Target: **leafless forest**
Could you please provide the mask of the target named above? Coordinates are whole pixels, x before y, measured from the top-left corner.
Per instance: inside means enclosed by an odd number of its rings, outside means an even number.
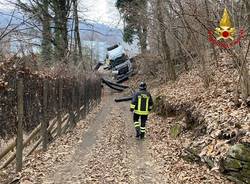
[[[93,28],[101,22],[90,23],[84,13],[88,11],[88,7],[83,7],[81,0],[8,0],[0,2],[0,14],[3,18],[0,24],[0,183],[73,183],[185,183],[189,184],[204,183],[229,183],[250,184],[250,36],[250,1],[246,0],[114,0],[109,6],[114,6],[118,12],[117,25],[108,25],[107,34]],[[146,82],[154,100],[154,110],[149,116],[145,141],[134,140],[134,131],[128,102],[115,103],[113,99],[128,98],[138,89],[138,84],[142,81]],[[122,48],[122,55],[111,60],[112,50]],[[105,43],[104,59],[100,57],[99,43]],[[113,29],[123,39],[122,43],[109,33]],[[126,73],[122,75],[119,66],[126,66]],[[139,50],[139,54],[125,53],[129,50]],[[11,11],[5,11],[4,5],[12,7]],[[96,49],[92,46],[97,43]]]

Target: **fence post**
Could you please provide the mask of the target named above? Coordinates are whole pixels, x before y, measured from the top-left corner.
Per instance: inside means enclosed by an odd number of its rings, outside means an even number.
[[[91,81],[91,79],[89,79],[89,83],[88,96],[89,101],[88,105],[89,104],[88,112],[89,114],[92,108],[92,97],[93,93],[92,95],[93,91],[93,87]]]
[[[92,79],[89,79],[89,83],[90,87],[88,90],[88,95],[89,103],[88,114],[92,109],[92,100],[93,90],[93,86],[91,80]]]
[[[101,103],[102,97],[102,92],[103,88],[102,87],[101,80],[99,78],[99,86],[98,84],[99,88],[99,103]]]
[[[18,122],[17,131],[16,148],[16,172],[20,172],[22,169],[23,150],[23,125],[24,107],[24,99],[23,101],[24,89],[23,80],[21,77],[18,81],[17,85],[17,89],[18,105]]]
[[[99,90],[98,92],[99,88],[98,84],[99,84],[97,80],[96,79],[96,84],[95,82],[96,88],[96,104],[98,107],[98,94]]]
[[[61,128],[62,124],[62,104],[63,88],[63,82],[61,78],[59,79],[57,80],[59,80],[58,91],[59,98],[58,101],[58,109],[57,124],[57,136],[60,136],[61,135],[62,127]]]
[[[98,88],[97,83],[98,85],[96,78],[94,83],[95,93],[94,98],[95,106],[99,105],[98,104],[98,97],[97,99],[98,95]]]
[[[77,98],[77,104],[76,102],[77,106],[77,121],[80,121],[81,117],[81,111],[80,113],[81,104],[80,99],[81,101],[81,82],[78,81],[77,84],[77,95],[76,100]]]
[[[48,122],[47,117],[47,108],[48,92],[48,82],[46,78],[43,83],[43,117],[41,129],[41,134],[43,142],[42,147],[43,145],[43,151],[47,151],[48,138],[47,125]]]
[[[88,100],[89,98],[88,102],[89,106],[88,104],[88,114],[91,110],[92,106],[92,92],[93,90],[91,81],[89,78],[89,82],[88,95]]]
[[[97,102],[99,105],[100,101],[100,82],[98,78],[97,85]]]
[[[95,105],[95,99],[94,98],[95,94],[95,90],[94,86],[93,77],[91,81],[90,80],[91,85],[91,89],[90,93],[91,97],[90,96],[91,102],[91,106],[90,110],[92,111]]]
[[[87,107],[86,103],[87,105],[86,100],[86,86],[87,88],[86,81],[86,76],[84,76],[83,92],[83,107],[84,105],[83,113],[83,117],[86,118],[87,110],[87,108],[86,105]]]
[[[75,119],[74,111],[75,99],[75,83],[73,80],[72,94],[71,98],[70,113],[70,122],[71,128],[75,127],[76,124]]]
[[[90,87],[88,79],[86,81],[85,91],[86,90],[85,98],[86,100],[86,116],[89,112],[89,104],[90,106],[89,101],[90,103],[89,96],[89,89]]]

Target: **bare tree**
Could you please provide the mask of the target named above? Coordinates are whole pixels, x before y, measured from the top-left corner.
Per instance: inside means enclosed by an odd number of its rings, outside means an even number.
[[[77,58],[79,57],[79,61],[81,62],[83,58],[82,54],[82,50],[80,34],[79,25],[78,8],[78,2],[77,0],[73,0],[73,10],[75,26],[74,33],[75,43],[74,54],[76,58],[75,60],[75,64],[79,63]]]
[[[52,0],[51,4],[53,12],[54,12],[54,16],[53,18],[55,26],[55,57],[60,61],[68,62],[65,59],[66,55],[68,52],[68,28],[67,26],[69,13],[71,5],[71,1],[69,0]]]
[[[176,79],[176,75],[174,65],[171,58],[170,48],[167,42],[166,35],[165,27],[161,25],[164,24],[164,20],[162,7],[164,7],[162,0],[157,0],[157,11],[158,9],[157,17],[159,24],[160,36],[161,40],[162,50],[161,48],[163,54],[162,55],[163,59],[165,63],[164,66],[165,66],[164,71],[166,73],[165,76],[166,80],[174,80]]]
[[[51,39],[52,41],[51,28],[51,18],[49,14],[49,0],[42,0],[41,10],[42,14],[42,21],[41,19],[42,25],[42,54],[41,52],[43,62],[46,63],[50,63],[51,59],[52,50]]]
[[[117,0],[116,2],[116,6],[123,17],[124,21],[124,41],[131,44],[133,42],[135,35],[139,40],[139,45],[141,49],[141,52],[144,53],[147,51],[147,47],[148,27],[148,21],[147,17],[148,5],[148,0]]]

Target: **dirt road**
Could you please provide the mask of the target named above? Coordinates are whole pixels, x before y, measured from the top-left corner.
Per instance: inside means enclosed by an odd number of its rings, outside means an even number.
[[[58,184],[92,184],[98,183],[102,184],[111,183],[145,184],[184,183],[230,183],[218,174],[210,172],[205,166],[200,166],[187,163],[178,157],[180,149],[178,146],[182,140],[173,140],[168,136],[170,123],[154,115],[150,116],[147,135],[144,141],[135,139],[131,112],[129,112],[129,103],[116,103],[113,101],[114,95],[109,95],[104,99],[102,107],[88,120],[88,126],[81,136],[78,141],[71,141],[70,146],[67,145],[67,136],[64,140],[64,155],[60,159],[61,150],[54,151],[51,147],[47,154],[57,154],[56,159],[40,157],[36,157],[35,163],[40,158],[40,164],[31,165],[24,170],[25,176],[23,181],[31,181],[31,183]],[[27,173],[33,173],[33,180]],[[159,130],[161,133],[159,135],[164,137],[158,137]],[[34,172],[34,170],[39,170],[39,172]]]
[[[125,103],[115,104],[111,95],[106,100],[105,104],[96,115],[94,122],[90,123],[89,128],[84,135],[81,143],[76,147],[78,147],[69,162],[56,168],[56,172],[44,179],[43,183],[54,183],[58,184],[65,183],[125,183],[161,183],[161,181],[157,181],[157,174],[154,168],[154,163],[148,150],[147,144],[148,140],[143,141],[139,141],[134,138],[134,131],[132,119],[132,114],[128,111],[129,104]]]

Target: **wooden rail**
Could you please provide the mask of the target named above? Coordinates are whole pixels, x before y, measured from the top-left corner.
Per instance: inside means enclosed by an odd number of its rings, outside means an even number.
[[[101,100],[101,86],[100,81],[96,82],[97,83],[89,86],[85,85],[83,92],[76,82],[73,85],[71,95],[71,101],[70,108],[69,112],[63,112],[62,102],[63,100],[63,85],[62,80],[59,80],[58,91],[58,107],[57,114],[55,114],[53,118],[49,120],[48,115],[48,88],[49,86],[46,78],[43,82],[43,95],[42,114],[43,114],[41,122],[27,137],[24,141],[23,137],[24,109],[24,82],[22,78],[19,78],[17,82],[17,111],[18,116],[17,127],[17,132],[16,139],[7,146],[0,154],[0,161],[4,159],[6,160],[0,165],[0,170],[5,168],[12,163],[12,161],[16,159],[16,172],[21,172],[23,165],[23,160],[35,151],[40,144],[42,144],[42,150],[45,151],[47,150],[49,142],[57,137],[61,136],[62,134],[75,127],[77,122],[81,119],[86,117],[90,110],[96,106]],[[22,151],[29,145],[30,149],[27,151],[25,156],[23,156],[24,152]],[[81,98],[80,97],[82,94],[84,97],[84,102],[80,103]],[[10,153],[10,152],[15,149],[14,153]],[[89,82],[88,84],[91,84],[91,81],[84,81]],[[81,107],[80,104],[84,104]],[[6,159],[4,158],[10,156]]]

